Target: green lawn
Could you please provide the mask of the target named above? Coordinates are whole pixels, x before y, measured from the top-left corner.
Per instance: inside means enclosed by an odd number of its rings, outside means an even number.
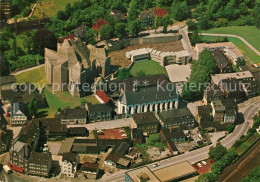
[[[15,76],[18,84],[23,83],[24,83],[28,82],[36,84],[36,85],[38,88],[42,86],[48,82],[46,82],[45,73],[45,67],[43,66],[39,68],[38,68],[22,73]]]
[[[52,94],[49,89],[44,89],[44,94],[46,98],[49,108],[46,108],[39,111],[40,112],[46,112],[46,115],[48,115],[48,117],[54,117],[57,110],[59,108],[63,109],[68,107],[73,108],[80,106],[83,100],[84,101],[93,104],[97,104],[99,103],[93,95],[88,96],[81,98],[71,96],[69,92],[59,92],[55,94]]]
[[[140,71],[144,71],[145,73],[145,75],[149,75],[162,74],[166,74],[164,75],[168,76],[165,68],[159,65],[160,64],[155,61],[151,60],[147,60],[145,61],[141,61],[135,62],[133,66],[130,71],[133,76],[138,76],[138,74]]]
[[[228,40],[234,43],[244,56],[245,60],[249,63],[248,65],[252,64],[253,63],[260,63],[260,56],[259,56],[254,52],[245,44],[240,39],[233,37],[228,37]],[[223,39],[223,37],[206,36],[201,36],[199,37],[203,40],[201,41],[211,41],[213,42],[217,40],[218,39]]]
[[[44,11],[45,17],[51,17],[55,16],[57,12],[61,10],[65,10],[66,4],[71,3],[72,6],[74,2],[81,1],[79,0],[40,0],[33,15],[33,17],[42,18],[42,15]]]
[[[259,51],[260,51],[260,30],[258,29],[254,26],[232,26],[228,27],[225,27],[215,28],[208,30],[204,30],[201,32],[205,33],[209,33],[226,34],[232,34],[237,35],[242,37],[246,40]]]

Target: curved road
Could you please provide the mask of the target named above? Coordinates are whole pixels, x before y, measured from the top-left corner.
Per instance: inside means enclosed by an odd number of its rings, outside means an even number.
[[[245,107],[240,110],[244,115],[245,121],[245,122],[241,124],[236,126],[235,130],[230,134],[228,136],[221,140],[221,144],[229,149],[242,135],[246,134],[246,133],[250,126],[252,126],[253,121],[252,118],[256,112],[260,109],[260,99],[252,102],[252,103]],[[147,165],[152,171],[172,165],[178,163],[185,161],[189,161],[191,163],[195,163],[202,160],[209,158],[208,154],[209,150],[213,145],[213,144],[208,146],[189,152],[187,152],[183,154],[160,161],[160,166],[156,168],[151,167],[155,163]],[[124,181],[124,174],[127,170],[123,170],[118,172],[117,172],[109,176],[103,176],[103,178],[99,180],[101,181],[112,182],[119,182]]]
[[[207,33],[199,33],[199,35],[212,36],[220,36],[229,37],[233,37],[238,38],[242,41],[253,51],[260,56],[260,52],[255,48],[248,42],[242,37],[236,35],[228,34],[221,34]]]

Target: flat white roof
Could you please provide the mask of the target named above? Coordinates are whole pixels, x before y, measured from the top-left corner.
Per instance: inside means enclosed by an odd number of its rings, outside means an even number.
[[[189,65],[185,65],[171,64],[172,65],[168,65],[165,67],[168,75],[171,82],[184,82],[188,81],[189,78],[191,73],[191,69]]]
[[[211,76],[211,77],[214,83],[217,84],[222,80],[224,79],[231,78],[241,79],[253,77],[252,73],[249,71],[246,71],[242,72],[233,73],[217,74]]]

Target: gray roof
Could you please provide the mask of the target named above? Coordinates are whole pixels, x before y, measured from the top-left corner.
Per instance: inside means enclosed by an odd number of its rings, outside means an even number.
[[[71,109],[67,108],[63,111],[62,111],[61,115],[61,119],[76,118],[86,118],[87,114],[87,112],[85,108],[77,108]]]
[[[29,163],[33,163],[44,164],[48,164],[48,162],[51,158],[50,154],[48,153],[44,153],[34,152],[34,150],[31,154],[29,161]]]
[[[122,104],[131,105],[140,104],[157,102],[162,101],[168,101],[173,100],[178,98],[178,93],[177,93],[175,85],[172,91],[169,90],[164,87],[164,89],[158,88],[157,87],[157,86],[142,88],[137,88],[137,91],[125,91],[122,96],[120,96],[119,100]]]
[[[132,114],[132,117],[135,122],[137,125],[142,124],[149,124],[158,123],[159,125],[159,122],[157,118],[156,118],[154,113],[150,112],[146,112],[148,113],[140,113]]]
[[[171,123],[172,122],[176,122],[180,121],[181,118],[184,118],[190,120],[190,119],[194,119],[194,117],[188,108],[183,108],[185,109],[177,109],[166,111],[164,111],[158,114],[159,118],[163,121],[161,122],[166,122],[167,124],[167,122]]]
[[[108,105],[104,104],[98,104],[94,105],[87,105],[87,109],[89,113],[93,113],[104,112],[110,112],[112,111],[112,107],[111,109]]]

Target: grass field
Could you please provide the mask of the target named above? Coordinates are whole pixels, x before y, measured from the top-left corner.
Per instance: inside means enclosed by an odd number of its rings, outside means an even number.
[[[230,34],[237,35],[242,37],[246,40],[259,51],[260,51],[260,30],[258,29],[254,26],[229,26],[231,27],[226,27],[214,28],[209,30],[201,31],[204,33],[209,33],[226,34]]]
[[[74,2],[81,1],[79,0],[40,0],[37,6],[33,15],[33,17],[42,18],[42,15],[44,11],[45,17],[51,17],[55,16],[58,11],[63,10],[65,9],[66,5],[66,4],[71,3],[71,6]]]
[[[18,84],[23,83],[29,82],[32,83],[36,84],[36,88],[37,86],[38,88],[42,86],[47,83],[45,77],[45,68],[43,65],[42,67],[19,74],[15,76]]]
[[[238,48],[239,48],[241,52],[244,56],[245,60],[249,62],[250,64],[255,63],[260,63],[260,56],[259,56],[254,52],[245,44],[240,39],[233,37],[228,37],[228,40],[234,43],[237,47]],[[203,41],[217,41],[215,40],[219,39],[221,40],[223,37],[204,36],[200,36],[200,37],[202,40]]]
[[[144,71],[145,73],[145,75],[149,75],[162,74],[166,74],[164,75],[168,76],[166,71],[164,67],[160,66],[159,63],[156,62],[151,60],[147,60],[145,61],[141,61],[135,62],[133,66],[130,71],[133,76],[138,76],[138,74],[140,71]]]

